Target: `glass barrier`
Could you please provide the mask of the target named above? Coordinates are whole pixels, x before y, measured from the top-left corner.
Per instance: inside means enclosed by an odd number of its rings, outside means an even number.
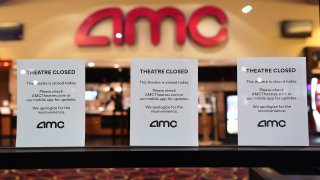
[[[17,114],[18,94],[17,65],[19,59],[36,59],[40,61],[44,59],[82,59],[85,63],[84,111],[85,119],[85,148],[101,148],[105,151],[123,147],[130,151],[130,140],[131,89],[132,85],[130,73],[132,69],[130,62],[132,58],[194,58],[198,60],[197,116],[199,148],[218,148],[233,147],[232,152],[239,152],[238,140],[239,126],[238,119],[240,99],[237,94],[237,58],[246,57],[306,57],[306,84],[307,108],[307,119],[310,148],[301,150],[309,153],[318,151],[317,147],[320,143],[320,49],[319,0],[247,0],[223,0],[201,1],[197,0],[155,1],[137,0],[129,1],[109,1],[91,0],[89,4],[86,0],[73,1],[55,0],[28,1],[8,0],[0,0],[0,155],[8,150],[13,153],[19,153],[20,148],[16,148],[17,126]],[[248,179],[248,169],[242,168],[184,168],[180,167],[147,169],[143,168],[113,169],[99,169],[94,167],[90,169],[45,169],[23,170],[18,169],[0,170],[0,179],[33,179],[37,174],[37,179]],[[290,147],[284,149],[273,147],[262,147],[274,151],[291,151]],[[39,151],[50,149],[55,150],[54,148],[38,148]],[[257,150],[261,147],[249,147]],[[64,141],[60,136],[57,140]],[[292,150],[299,152],[300,148]],[[314,159],[313,153],[310,159]]]

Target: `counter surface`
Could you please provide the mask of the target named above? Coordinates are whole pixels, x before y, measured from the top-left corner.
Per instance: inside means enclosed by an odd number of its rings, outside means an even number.
[[[212,147],[94,147],[72,148],[0,148],[0,169],[12,169],[59,168],[89,168],[126,167],[292,167],[296,168],[299,167],[303,168],[310,167],[320,167],[320,146],[304,147],[250,147],[228,146],[216,146]]]

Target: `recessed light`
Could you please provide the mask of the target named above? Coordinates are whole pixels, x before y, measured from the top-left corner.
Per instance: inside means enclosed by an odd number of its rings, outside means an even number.
[[[95,65],[95,63],[93,62],[89,62],[88,65],[88,67],[94,67]]]
[[[242,8],[242,12],[246,14],[250,12],[251,10],[252,12],[253,7],[251,5],[247,5]]]

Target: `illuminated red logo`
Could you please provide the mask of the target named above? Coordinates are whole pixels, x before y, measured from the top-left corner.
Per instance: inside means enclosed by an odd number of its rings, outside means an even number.
[[[91,36],[90,32],[93,27],[101,21],[106,19],[111,18],[113,22],[113,43],[117,45],[121,45],[125,43],[129,45],[133,45],[135,41],[135,23],[141,18],[145,18],[149,20],[151,32],[151,40],[154,45],[158,45],[160,42],[160,29],[161,23],[164,18],[171,18],[174,20],[176,28],[176,40],[179,45],[183,45],[185,42],[188,34],[193,41],[203,46],[215,46],[224,42],[228,36],[228,31],[226,27],[221,27],[217,34],[211,37],[206,37],[200,33],[197,27],[201,19],[206,16],[212,16],[217,20],[219,24],[224,25],[228,23],[228,19],[224,11],[217,7],[211,6],[203,6],[191,14],[188,25],[184,14],[179,9],[171,7],[162,8],[156,11],[146,7],[139,7],[129,11],[124,20],[123,18],[123,14],[120,8],[107,8],[95,12],[85,19],[78,29],[76,35],[76,43],[80,46],[106,46],[110,44],[110,39],[106,36]]]

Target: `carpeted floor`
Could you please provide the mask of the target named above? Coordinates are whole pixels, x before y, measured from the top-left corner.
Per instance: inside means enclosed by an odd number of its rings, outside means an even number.
[[[18,180],[22,179],[31,180],[130,180],[197,180],[235,180],[239,179],[244,180],[248,179],[248,168],[93,168],[89,169],[47,169],[25,170],[0,170],[0,180]]]

